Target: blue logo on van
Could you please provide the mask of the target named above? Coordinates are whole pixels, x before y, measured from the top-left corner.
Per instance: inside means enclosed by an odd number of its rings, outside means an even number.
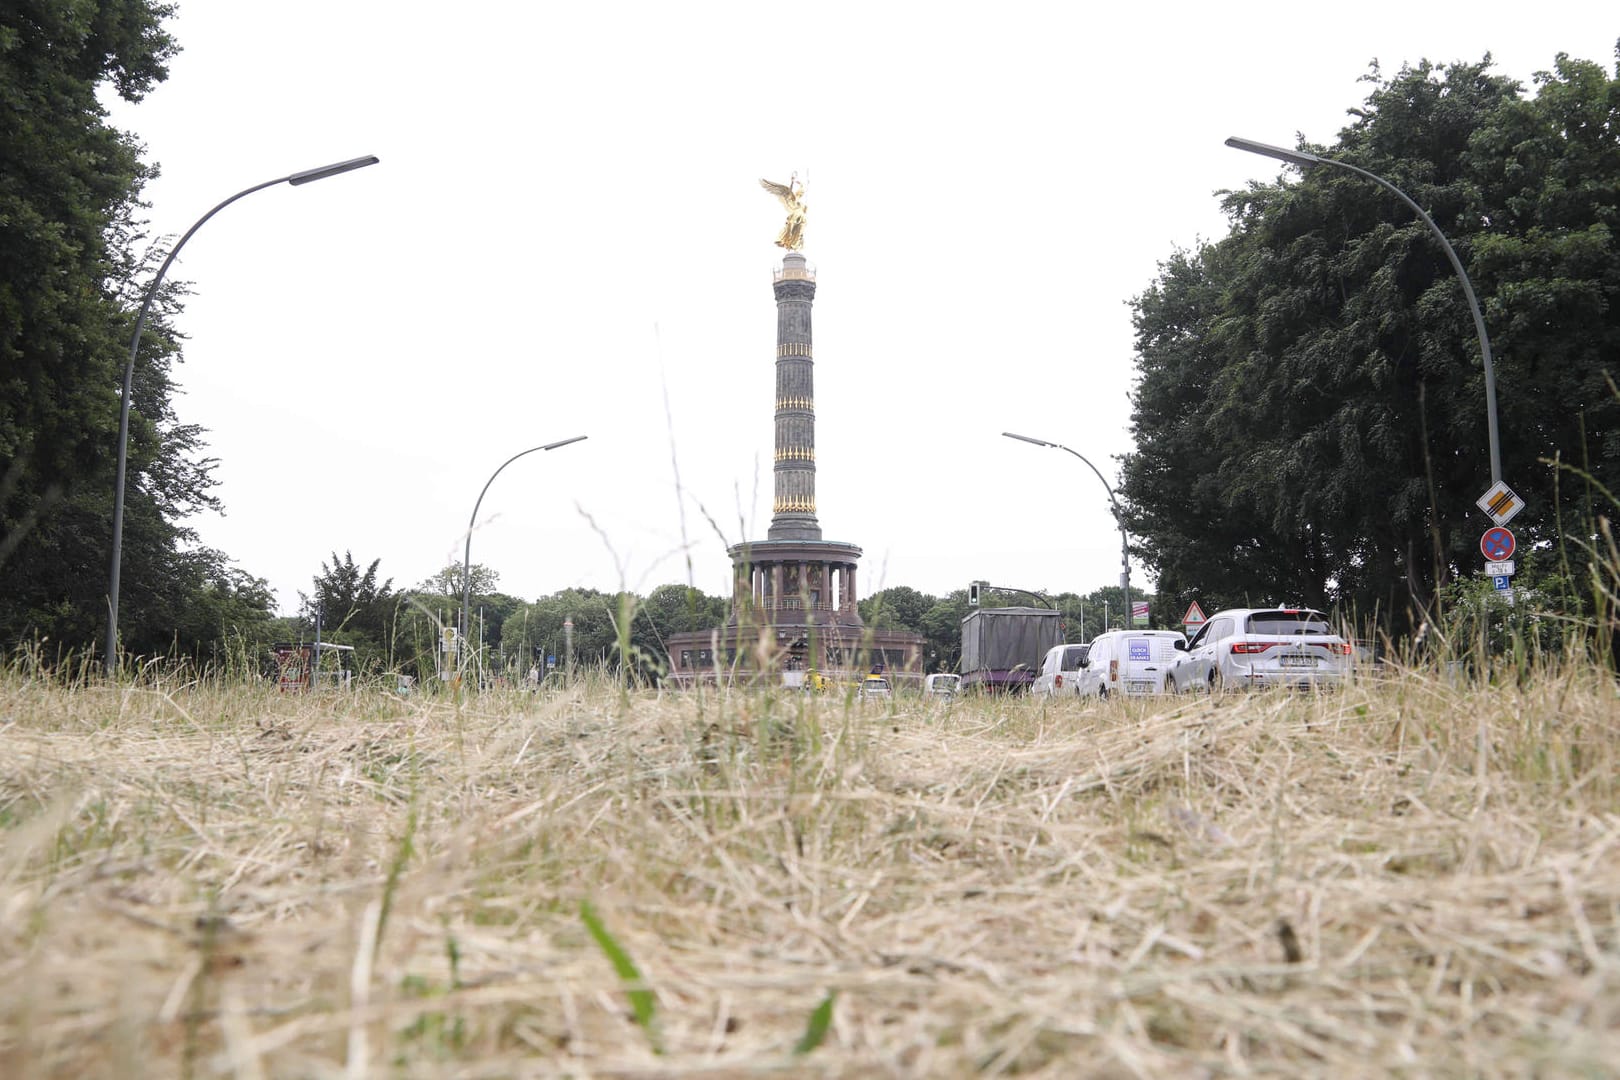
[[[1146,661],[1151,659],[1150,642],[1145,639],[1130,639],[1128,645],[1128,656],[1131,661]]]

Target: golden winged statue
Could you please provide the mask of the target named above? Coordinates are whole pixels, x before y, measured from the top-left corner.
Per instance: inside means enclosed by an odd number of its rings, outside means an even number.
[[[796,173],[791,176],[788,186],[761,179],[762,187],[777,197],[787,212],[786,221],[775,243],[782,248],[793,251],[801,251],[803,247],[803,234],[807,213],[807,205],[804,199],[804,187],[798,182]]]

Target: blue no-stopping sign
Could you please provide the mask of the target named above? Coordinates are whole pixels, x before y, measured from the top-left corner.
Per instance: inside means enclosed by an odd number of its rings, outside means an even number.
[[[1502,561],[1512,557],[1516,546],[1516,542],[1513,533],[1507,528],[1499,526],[1487,530],[1481,538],[1480,548],[1487,561]]]

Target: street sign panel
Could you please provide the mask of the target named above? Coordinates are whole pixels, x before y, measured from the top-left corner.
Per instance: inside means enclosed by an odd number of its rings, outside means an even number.
[[[1485,565],[1485,572],[1488,576],[1513,575],[1516,571],[1515,563],[1512,559],[1500,561],[1487,561]]]
[[[1524,506],[1523,500],[1503,482],[1498,481],[1475,503],[1499,526],[1506,525]]]
[[[1149,621],[1149,603],[1145,601],[1133,601],[1131,605],[1131,614],[1133,625],[1146,626]]]
[[[1498,591],[1505,591],[1511,589],[1511,578],[1506,575],[1500,575],[1493,578],[1494,589]]]
[[[1198,603],[1194,600],[1185,613],[1182,621],[1184,625],[1190,628],[1196,628],[1203,625],[1208,619]]]
[[[1513,556],[1516,546],[1514,534],[1506,528],[1498,526],[1487,530],[1481,537],[1480,548],[1487,561],[1501,561],[1509,559]]]

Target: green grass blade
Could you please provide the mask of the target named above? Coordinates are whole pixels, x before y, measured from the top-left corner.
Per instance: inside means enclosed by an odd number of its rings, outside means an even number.
[[[618,976],[628,987],[627,994],[635,1020],[647,1034],[656,1052],[661,1052],[653,1026],[656,1005],[653,992],[643,986],[642,976],[633,960],[607,929],[588,901],[582,900],[580,906],[581,917],[592,937],[609,960]]]
[[[820,1004],[810,1014],[804,1033],[793,1049],[793,1054],[799,1056],[808,1054],[817,1048],[824,1040],[830,1026],[837,992],[831,990]]]

